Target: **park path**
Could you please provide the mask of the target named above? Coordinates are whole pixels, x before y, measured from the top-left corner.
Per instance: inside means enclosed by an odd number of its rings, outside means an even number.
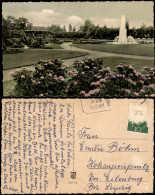
[[[131,55],[121,54],[105,52],[95,51],[79,48],[72,46],[72,42],[66,42],[68,43],[64,43],[60,46],[65,50],[72,51],[77,51],[90,53],[88,55],[79,57],[76,57],[68,59],[65,60],[64,63],[65,64],[69,66],[71,66],[74,62],[76,60],[80,61],[84,58],[90,57],[96,59],[94,58],[109,57],[120,57],[136,59],[155,60],[154,59],[154,57],[143,56],[139,56]],[[6,81],[10,80],[12,79],[9,73],[14,71],[17,69],[15,68],[16,69],[3,70],[3,82]],[[30,70],[34,70],[34,65],[30,65],[30,66],[25,67]],[[62,51],[60,48],[60,53]],[[58,50],[59,50],[59,49],[55,49]]]
[[[79,48],[72,46],[70,42],[66,43],[63,43],[61,46],[63,49],[73,51],[75,51],[86,52],[90,54],[86,56],[89,57],[95,58],[108,57],[122,57],[135,59],[139,59],[154,60],[154,57],[144,56],[140,56],[132,55],[122,54],[114,53],[106,52],[96,51],[90,50]],[[83,57],[82,58],[83,60]]]

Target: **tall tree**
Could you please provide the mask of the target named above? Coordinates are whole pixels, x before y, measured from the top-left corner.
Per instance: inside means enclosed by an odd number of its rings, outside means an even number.
[[[127,35],[129,35],[129,20],[127,18],[126,23]]]
[[[12,30],[13,30],[17,28],[16,23],[17,19],[13,16],[7,16],[6,20],[11,31]]]
[[[63,29],[63,31],[66,32],[66,26],[64,24]]]
[[[73,25],[69,24],[69,32],[72,32],[72,26]]]
[[[73,30],[73,32],[76,32],[76,27],[74,25]]]
[[[7,40],[10,36],[10,31],[9,33],[10,27],[9,23],[2,15],[2,48],[3,52],[6,51],[6,46]]]
[[[95,26],[90,19],[86,19],[84,25],[82,25],[80,26],[80,30],[79,31],[86,33],[85,38],[90,38],[90,34],[92,38],[92,35],[94,31]]]
[[[146,33],[147,29],[147,26],[143,23],[139,29],[139,34],[140,38],[145,38]]]
[[[28,19],[23,17],[21,17],[16,20],[16,25],[18,30],[26,30],[27,28],[27,26],[29,23]]]

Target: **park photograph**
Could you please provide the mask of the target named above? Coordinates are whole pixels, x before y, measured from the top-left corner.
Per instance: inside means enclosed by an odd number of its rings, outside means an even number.
[[[50,2],[2,2],[2,73],[3,97],[43,97],[82,98],[105,97],[109,98],[116,97],[155,97],[155,78],[154,55],[154,1],[113,1],[93,2],[89,1],[83,2],[78,1],[74,2],[61,1],[57,2],[52,1]]]

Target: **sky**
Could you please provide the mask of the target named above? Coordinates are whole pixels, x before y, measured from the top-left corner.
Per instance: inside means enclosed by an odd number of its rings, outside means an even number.
[[[154,7],[153,1],[133,1],[129,2],[125,1],[107,2],[85,2],[11,2],[2,2],[2,13],[3,17],[11,16],[15,16],[16,18],[23,17],[27,18],[34,26],[50,26],[53,24],[60,25],[62,28],[65,24],[66,28],[68,28],[69,23],[78,28],[82,24],[84,24],[85,19],[90,19],[95,25],[99,25],[101,27],[105,25],[108,27],[120,27],[120,22],[121,16],[124,14],[129,21],[130,28],[135,27],[139,27],[143,24],[146,24],[148,26],[153,25],[153,5]]]

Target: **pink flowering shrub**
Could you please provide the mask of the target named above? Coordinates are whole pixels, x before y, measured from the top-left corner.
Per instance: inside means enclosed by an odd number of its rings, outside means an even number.
[[[67,92],[69,97],[77,97],[86,96],[85,94],[88,94],[90,90],[92,90],[96,88],[97,87],[91,86],[92,81],[93,82],[95,82],[100,78],[106,74],[104,73],[108,73],[110,71],[105,68],[105,72],[99,72],[98,70],[102,69],[102,67],[103,65],[101,60],[95,60],[88,58],[90,59],[83,59],[82,62],[76,61],[75,60],[74,65],[75,71],[69,71],[70,76],[71,74],[71,79],[69,79],[68,84],[68,92]],[[81,91],[83,91],[86,93],[84,94],[82,94]],[[76,85],[75,83],[76,81]]]
[[[101,59],[94,60],[89,58],[90,59],[83,59],[80,63],[79,61],[75,61],[72,67],[73,69],[68,70],[68,67],[63,65],[61,60],[40,61],[35,67],[35,71],[25,70],[27,69],[18,70],[12,73],[11,74],[14,80],[16,81],[15,92],[18,96],[45,97],[138,97],[153,96],[155,93],[155,68],[145,67],[139,72],[132,68],[134,67],[121,64],[117,65],[114,72],[111,72],[110,68],[104,65]]]
[[[23,69],[12,74],[13,79],[15,80],[17,84],[16,84],[15,88],[14,93],[19,96],[30,96],[39,97],[46,96],[44,97],[55,96],[63,96],[67,94],[63,91],[65,91],[66,85],[66,78],[67,68],[63,65],[61,60],[55,59],[56,60],[44,61],[39,61],[35,66],[35,71],[31,71],[29,70]]]
[[[77,70],[72,72],[72,77],[69,81],[67,92],[69,97],[127,97],[148,96],[152,96],[155,92],[155,85],[154,87],[155,79],[155,72],[154,68],[145,67],[141,72],[137,72],[133,67],[121,64],[117,66],[114,72],[111,72],[109,67],[104,67],[100,59],[95,60],[91,59],[85,59],[81,62],[75,61],[74,66]],[[75,86],[75,81],[77,83]]]
[[[15,81],[16,81],[15,89],[14,90],[14,94],[18,96],[26,96],[28,95],[33,96],[34,94],[32,93],[33,89],[32,81],[33,75],[33,71],[28,70],[23,68],[24,69],[16,69],[16,71],[10,73]]]

